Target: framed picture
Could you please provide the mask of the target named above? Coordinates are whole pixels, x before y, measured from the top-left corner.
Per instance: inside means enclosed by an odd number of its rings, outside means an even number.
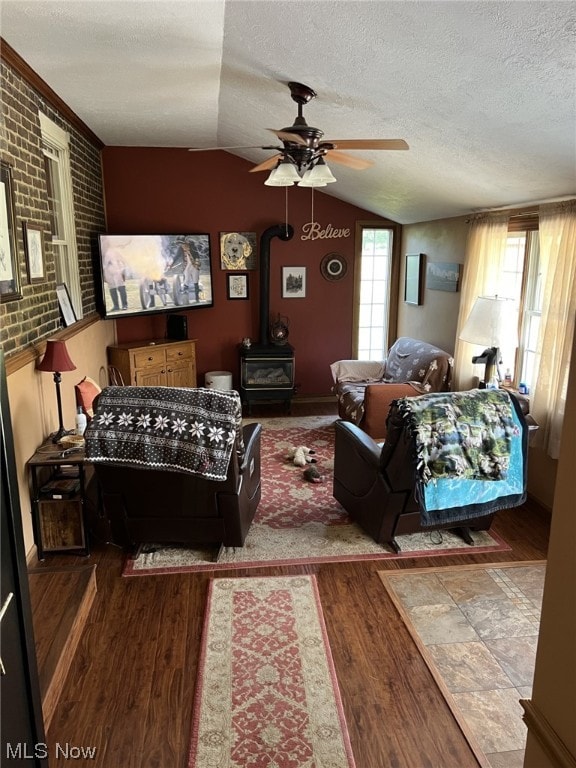
[[[221,269],[226,270],[253,270],[257,268],[256,249],[256,233],[250,232],[220,232],[220,247]]]
[[[407,254],[405,266],[405,292],[404,299],[405,303],[416,305],[422,305],[423,274],[424,254]]]
[[[42,234],[41,230],[28,226],[27,222],[22,223],[28,277],[29,283],[37,283],[45,281],[44,261],[42,243]]]
[[[452,262],[432,262],[427,265],[426,287],[431,290],[439,290],[444,291],[457,292],[459,288],[460,272],[460,264]]]
[[[282,298],[304,298],[306,295],[306,267],[297,267],[289,266],[287,267],[282,267]]]
[[[10,165],[0,161],[0,301],[9,301],[22,298],[17,247],[15,231],[14,196],[12,182],[12,171]]]
[[[227,299],[249,299],[249,291],[248,274],[233,274],[231,273],[227,275]]]
[[[66,285],[62,283],[56,286],[56,291],[60,309],[63,319],[65,327],[68,327],[77,321],[74,310],[72,306],[68,290]]]

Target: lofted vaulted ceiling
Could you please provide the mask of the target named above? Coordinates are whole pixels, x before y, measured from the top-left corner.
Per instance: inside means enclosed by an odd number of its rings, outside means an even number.
[[[359,151],[352,154],[375,163],[365,171],[332,165],[338,181],[325,189],[326,193],[403,224],[461,215],[474,211],[576,195],[576,3],[505,0],[410,1],[222,0],[1,0],[0,35],[30,65],[107,146],[201,147],[274,144],[275,138],[265,129],[289,127],[298,112],[286,84],[289,80],[303,82],[317,91],[317,98],[304,107],[306,122],[323,130],[327,138],[404,138],[410,151]],[[230,150],[256,164],[274,153],[260,149]]]

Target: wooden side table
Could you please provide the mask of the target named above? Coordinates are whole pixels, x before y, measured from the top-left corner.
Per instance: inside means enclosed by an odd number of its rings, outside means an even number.
[[[34,535],[39,560],[43,560],[46,553],[66,553],[86,556],[90,554],[85,511],[87,472],[93,472],[92,467],[88,468],[85,463],[84,448],[64,450],[57,445],[48,440],[41,445],[27,463],[31,479],[31,495]]]
[[[528,437],[529,446],[533,444],[535,439],[536,433],[539,428],[538,424],[530,413],[530,399],[528,395],[520,393],[519,391],[511,387],[502,387],[507,391],[513,394],[519,403],[529,430]]]

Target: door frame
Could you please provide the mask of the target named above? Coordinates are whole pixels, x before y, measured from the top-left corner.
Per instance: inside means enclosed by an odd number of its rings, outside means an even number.
[[[380,220],[361,220],[356,222],[355,231],[354,284],[353,299],[352,348],[352,356],[357,359],[358,353],[358,339],[360,300],[360,281],[362,250],[362,230],[367,229],[387,229],[392,231],[393,237],[390,282],[389,311],[387,345],[388,350],[396,338],[397,334],[400,274],[401,241],[402,233],[402,226],[390,220],[384,219]]]

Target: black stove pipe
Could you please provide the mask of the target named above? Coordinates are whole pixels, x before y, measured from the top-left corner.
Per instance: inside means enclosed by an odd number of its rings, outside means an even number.
[[[288,241],[293,237],[294,231],[292,226],[287,224],[273,226],[265,230],[262,234],[260,240],[260,345],[267,346],[269,342],[269,324],[270,320],[269,316],[270,272],[270,242],[272,238],[277,237],[284,241]]]

